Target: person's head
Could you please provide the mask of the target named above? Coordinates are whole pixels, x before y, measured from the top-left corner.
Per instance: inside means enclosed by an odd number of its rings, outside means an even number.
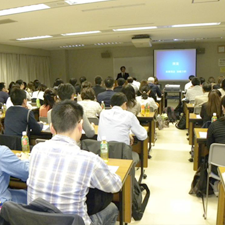
[[[122,73],[125,73],[126,69],[126,67],[125,66],[121,66],[120,70],[121,70]]]
[[[201,86],[204,82],[205,84],[205,78],[201,77],[199,78],[200,82]]]
[[[82,127],[83,119],[82,121],[83,115],[83,110],[82,106],[71,100],[65,100],[55,104],[52,110],[51,115],[52,120],[51,129],[52,133],[60,134],[63,135],[68,136],[72,138],[76,141],[79,141],[81,137],[82,133]]]
[[[133,82],[133,78],[132,77],[128,77],[127,80],[128,83],[132,84]]]
[[[38,88],[36,89],[39,91],[45,91],[47,88],[47,86],[43,84],[39,84]]]
[[[11,90],[15,87],[20,88],[20,85],[15,83],[16,82],[11,82],[9,85],[8,91],[9,89],[9,94],[10,96]]]
[[[211,76],[211,77],[208,78],[208,82],[212,84],[213,83],[215,83],[215,78]]]
[[[89,87],[90,89],[92,87],[92,83],[87,81],[84,81],[81,86],[81,89]]]
[[[101,85],[102,83],[102,77],[100,76],[96,76],[95,79],[95,84],[97,85]]]
[[[81,92],[81,96],[82,100],[95,100],[95,93],[93,89],[94,88],[88,87],[87,88],[83,88]]]
[[[117,81],[118,86],[123,86],[125,83],[125,79],[123,78],[119,78]]]
[[[39,85],[40,85],[40,81],[36,79],[36,81],[35,79],[33,83],[34,85],[34,90],[37,90]]]
[[[79,79],[81,85],[84,81],[86,81],[87,80],[85,76],[81,76]]]
[[[119,106],[123,109],[126,110],[127,107],[126,106],[127,101],[128,101],[126,96],[125,94],[121,92],[118,92],[116,93],[111,97],[110,104],[112,107],[115,106]]]
[[[196,77],[194,77],[191,81],[193,86],[200,85],[200,80]]]
[[[28,83],[24,82],[23,81],[24,87],[23,89],[26,90],[27,84]]]
[[[143,99],[147,99],[149,97],[150,91],[151,91],[149,86],[147,84],[146,86],[142,86],[142,88],[140,90],[142,98]]]
[[[0,91],[4,91],[5,92],[6,91],[5,84],[4,82],[0,82]]]
[[[21,87],[19,88],[23,90],[24,88],[24,84],[23,80],[20,79],[16,81],[16,85],[17,84]]]
[[[27,86],[27,89],[29,89],[29,91],[33,92],[35,90],[34,83],[33,82],[29,82]]]
[[[158,78],[155,77],[154,82],[155,85],[158,85],[159,83]]]
[[[219,117],[221,116],[221,95],[220,91],[219,91],[215,89],[213,89],[213,90],[209,92],[208,99],[207,109],[205,110],[207,110],[207,114],[210,116],[212,116],[214,112],[215,113],[216,113],[218,118]]]
[[[212,85],[210,83],[206,82],[205,83],[204,82],[202,86],[203,92],[210,92],[212,89]]]
[[[70,78],[69,83],[74,86],[76,85],[77,81],[77,79],[75,78]]]
[[[219,76],[217,79],[218,82],[217,82],[220,86],[222,82],[225,78],[224,76]]]
[[[190,75],[189,78],[190,82],[195,76],[194,75]]]
[[[149,77],[148,79],[148,83],[154,83],[154,79],[155,81],[154,77]]]
[[[64,84],[60,84],[57,90],[57,93],[61,101],[66,100],[66,99],[69,100],[73,99],[76,92],[75,93],[75,88],[69,83],[64,83],[66,84],[62,83]]]
[[[142,80],[140,84],[139,91],[140,91],[142,87],[148,85],[148,82],[146,80]]]
[[[225,79],[224,79],[221,84],[221,88],[225,91]]]
[[[49,106],[50,106],[50,110],[52,108],[56,100],[56,92],[55,94],[54,90],[50,89],[46,89],[44,93],[44,105]]]
[[[10,93],[10,97],[13,104],[14,105],[20,105],[25,106],[27,105],[27,101],[26,92],[18,87],[13,87]]]
[[[108,89],[112,89],[114,85],[114,79],[111,77],[107,77],[104,81],[105,87]]]
[[[127,106],[131,108],[132,107],[136,105],[135,92],[134,88],[132,86],[128,84],[129,85],[127,85],[122,88],[122,92],[126,95],[127,99]]]

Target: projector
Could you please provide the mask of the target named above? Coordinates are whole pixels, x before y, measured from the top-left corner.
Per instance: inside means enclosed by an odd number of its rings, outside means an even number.
[[[180,90],[180,85],[176,85],[172,84],[173,85],[167,84],[166,83],[164,90],[166,92],[179,92]]]
[[[143,47],[151,47],[152,45],[152,41],[149,35],[137,35],[133,37],[132,36],[131,42],[132,40],[133,45],[138,48]]]

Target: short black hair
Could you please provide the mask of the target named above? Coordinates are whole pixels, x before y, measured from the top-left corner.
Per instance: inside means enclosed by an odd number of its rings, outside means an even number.
[[[194,75],[190,75],[189,78],[190,82],[195,76]]]
[[[0,90],[1,92],[4,87],[5,89],[5,83],[4,82],[0,82]]]
[[[72,131],[80,121],[83,117],[83,110],[82,106],[78,104],[74,101],[70,100],[65,100],[55,104],[52,110],[51,115],[52,120],[52,124],[57,134],[58,133],[62,133]]]
[[[13,104],[14,105],[22,105],[22,104],[24,100],[24,99],[28,98],[26,96],[26,92],[17,87],[15,87],[11,90],[10,95],[10,97]]]
[[[98,76],[96,77],[95,78],[95,84],[100,85],[102,82],[102,77]]]
[[[24,83],[23,80],[20,79],[16,81],[16,84],[19,84],[20,86]]]
[[[64,84],[60,84],[57,90],[58,95],[61,101],[66,100],[66,99],[70,100],[72,95],[76,93],[75,88],[69,83],[64,83],[66,84],[62,83]]]
[[[204,82],[202,86],[203,90],[206,92],[210,92],[212,90],[212,86],[211,83],[207,82]]]
[[[74,86],[76,85],[77,81],[77,79],[75,78],[70,78],[69,83]]]
[[[119,92],[115,93],[111,98],[110,103],[111,106],[121,106],[123,103],[128,101],[126,96],[125,94],[121,92]]]
[[[126,67],[125,66],[121,66],[120,69],[122,71],[123,67],[126,71]]]
[[[111,77],[109,77],[104,80],[104,81],[106,88],[112,88],[114,83],[114,79]]]
[[[84,81],[86,81],[87,80],[85,76],[81,76],[79,79],[81,85]]]
[[[58,87],[59,85],[64,83],[62,79],[58,78],[57,78],[54,83],[53,85],[54,87]]]
[[[88,87],[87,88],[83,88],[81,92],[81,96],[82,100],[88,99],[89,100],[95,100],[95,93],[93,89],[94,88]]]
[[[133,78],[132,77],[128,77],[127,79],[128,83],[133,83]]]
[[[117,80],[118,86],[123,86],[125,82],[125,79],[124,78],[120,78]]]
[[[206,83],[205,82],[205,78],[201,77],[198,79],[200,80],[200,84]]]
[[[191,81],[193,86],[200,85],[200,80],[196,77],[194,77]]]

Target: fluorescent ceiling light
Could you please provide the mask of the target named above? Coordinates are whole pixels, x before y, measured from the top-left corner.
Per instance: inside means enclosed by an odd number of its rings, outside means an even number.
[[[220,25],[220,22],[216,22],[218,23],[204,23],[190,24],[185,24],[173,25],[170,27],[188,27],[203,26],[207,26]]]
[[[72,33],[60,34],[63,36],[68,36],[81,35],[90,34],[101,33],[101,31],[89,31],[85,32],[80,32]]]
[[[101,2],[108,1],[112,1],[110,0],[66,0],[64,1],[70,5],[83,4],[90,3]]]
[[[43,36],[39,36],[33,37],[19,38],[15,40],[21,41],[30,40],[41,39],[50,38],[53,36],[47,35]]]
[[[21,13],[40,10],[51,8],[50,7],[44,4],[39,4],[37,5],[24,6],[22,7],[14,8],[2,10],[0,10],[0,16],[3,16],[8,15]]]
[[[154,26],[150,26],[152,27],[143,27],[129,28],[114,29],[112,30],[117,32],[118,31],[129,31],[142,30],[155,29],[158,27]]]

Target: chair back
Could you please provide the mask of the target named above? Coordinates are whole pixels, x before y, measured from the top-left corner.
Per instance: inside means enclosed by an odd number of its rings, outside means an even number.
[[[21,139],[21,137],[19,136],[13,136],[2,134],[0,136],[0,145],[4,145],[13,150],[22,150]]]
[[[39,117],[39,121],[41,121],[45,123],[48,123],[48,121],[47,117]]]
[[[35,140],[35,144],[36,144],[47,141],[48,140],[50,139],[39,139],[39,138]]]
[[[201,110],[202,107],[200,106],[198,106],[194,108],[194,113],[196,114],[200,114]]]
[[[95,123],[93,124],[98,125],[99,123],[99,119],[98,118],[90,117],[88,119],[90,123]]]
[[[208,163],[212,165],[219,166],[225,166],[225,144],[213,143],[213,145],[212,143],[210,147],[209,154]]]

